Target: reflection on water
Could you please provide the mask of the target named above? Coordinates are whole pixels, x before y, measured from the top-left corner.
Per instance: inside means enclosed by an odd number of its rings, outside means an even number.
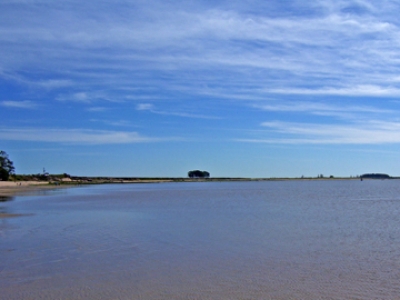
[[[11,201],[15,198],[8,196],[1,196],[0,194],[0,202],[6,202]]]
[[[400,186],[397,180],[385,181],[311,181],[211,183],[180,183],[133,185],[107,185],[64,190],[64,193],[44,196],[18,197],[14,201],[4,203],[8,212],[23,214],[35,214],[25,218],[14,218],[0,221],[0,252],[0,288],[3,299],[396,299],[400,298],[398,283],[400,276]]]

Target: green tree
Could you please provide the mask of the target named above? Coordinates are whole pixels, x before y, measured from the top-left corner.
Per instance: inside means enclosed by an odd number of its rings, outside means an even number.
[[[208,178],[210,177],[210,173],[206,171],[194,170],[193,171],[189,171],[188,173],[188,177],[193,178]]]
[[[10,175],[14,174],[15,169],[13,165],[13,163],[9,158],[6,152],[4,151],[0,151],[0,180],[6,181],[8,180]]]

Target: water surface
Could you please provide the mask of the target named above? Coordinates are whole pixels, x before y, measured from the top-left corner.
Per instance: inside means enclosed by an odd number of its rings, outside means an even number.
[[[0,211],[17,217],[0,219],[0,283],[1,299],[400,299],[400,180],[326,181],[219,182],[102,185],[58,190],[34,196],[17,197],[12,201],[0,202]]]

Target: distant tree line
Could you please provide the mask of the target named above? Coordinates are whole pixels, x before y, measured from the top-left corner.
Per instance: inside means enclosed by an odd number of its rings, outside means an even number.
[[[188,172],[188,177],[191,178],[208,178],[210,177],[210,173],[206,171],[194,170]]]
[[[378,173],[366,173],[368,174],[364,174],[359,177],[362,179],[390,179],[390,176],[388,174]]]

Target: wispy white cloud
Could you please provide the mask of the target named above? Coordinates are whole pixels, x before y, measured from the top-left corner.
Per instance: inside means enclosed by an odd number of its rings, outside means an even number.
[[[5,128],[0,129],[0,140],[26,141],[41,142],[57,143],[97,145],[104,144],[119,144],[142,143],[155,142],[160,141],[173,140],[175,139],[152,138],[143,136],[136,132],[118,131],[95,130],[79,129],[60,129],[38,128],[15,128],[13,129]]]
[[[339,96],[354,96],[385,97],[392,98],[400,96],[400,87],[388,87],[373,85],[358,85],[360,86],[349,87],[327,88],[319,88],[311,89],[313,88],[291,89],[272,89],[266,92],[281,94],[306,95]]]
[[[66,95],[62,95],[58,96],[56,100],[61,101],[69,101],[86,103],[90,103],[92,99],[86,92],[77,92],[77,93]]]
[[[49,80],[43,80],[36,82],[31,82],[31,84],[35,85],[48,89],[57,89],[72,86],[76,84],[71,80],[57,79],[54,80],[52,79]]]
[[[94,10],[87,11],[83,8],[91,5],[90,1],[79,9],[74,6],[78,2],[69,0],[57,4],[39,5],[35,2],[20,2],[20,10],[15,11],[6,2],[2,4],[0,30],[1,53],[4,58],[0,67],[13,75],[24,68],[51,70],[57,79],[38,81],[44,85],[56,87],[74,84],[78,90],[83,78],[92,89],[102,84],[118,89],[139,86],[144,79],[150,86],[160,85],[159,78],[146,78],[147,72],[175,70],[175,74],[168,72],[170,85],[164,86],[167,91],[169,86],[178,86],[184,88],[191,79],[204,83],[219,82],[226,94],[244,86],[261,89],[268,93],[311,95],[381,96],[388,97],[399,94],[400,83],[388,84],[398,72],[397,68],[399,61],[396,49],[399,45],[400,25],[393,12],[399,7],[395,1],[386,1],[379,7],[372,1],[316,1],[308,4],[293,2],[293,11],[286,12],[287,6],[280,4],[282,11],[274,10],[278,16],[271,15],[269,4],[253,1],[251,11],[248,4],[236,2],[228,7],[220,3],[209,6],[203,3],[188,5],[168,3],[157,1],[131,3],[124,1],[104,1]],[[81,91],[69,96],[61,95],[60,99],[86,102],[100,97],[82,97]],[[70,76],[68,81],[57,77]],[[235,82],[241,83],[235,88]]]
[[[0,104],[1,106],[11,108],[30,109],[32,109],[37,108],[37,104],[35,102],[27,100],[21,101],[15,101],[9,100],[7,101],[1,101]]]
[[[91,107],[87,109],[87,111],[92,112],[102,112],[107,111],[107,108],[105,107]]]
[[[251,5],[242,1],[233,1],[229,4],[204,2],[180,3],[151,0],[131,2],[104,0],[94,6],[92,1],[82,2],[70,0],[60,2],[48,1],[27,1],[14,2],[10,0],[0,3],[0,54],[3,59],[0,63],[0,78],[19,85],[38,85],[52,90],[51,99],[91,105],[90,111],[99,111],[104,108],[96,102],[109,101],[133,102],[132,112],[191,118],[217,119],[207,114],[208,104],[218,102],[227,105],[240,103],[246,110],[250,101],[258,100],[257,107],[268,112],[294,112],[324,116],[360,119],[373,115],[377,119],[393,112],[384,105],[379,108],[365,105],[346,105],[333,97],[351,97],[359,99],[366,97],[393,99],[400,96],[399,66],[400,26],[397,15],[400,5],[397,1],[384,0],[379,6],[374,1],[360,0],[320,0],[311,2],[297,1],[252,1]],[[326,96],[331,96],[329,104],[319,101]],[[175,99],[191,105],[176,105]],[[286,96],[291,99],[295,96],[303,101],[286,100]],[[158,100],[161,105],[149,104]]]
[[[155,114],[164,115],[175,116],[189,118],[211,119],[218,119],[220,118],[216,117],[191,113],[176,111],[165,111],[157,109],[155,107],[153,104],[143,103],[136,105],[136,109],[139,111],[148,111]]]
[[[0,4],[0,82],[3,100],[27,99],[33,102],[0,101],[0,139],[17,148],[20,144],[9,141],[30,141],[25,145],[42,148],[68,144],[91,145],[142,143],[157,141],[175,141],[174,136],[190,137],[191,141],[219,141],[208,145],[213,161],[219,163],[227,158],[220,153],[220,143],[240,136],[242,141],[293,145],[291,155],[297,151],[296,144],[356,145],[384,145],[384,147],[361,147],[367,149],[397,149],[400,145],[399,111],[400,87],[400,22],[398,15],[400,4],[399,0],[290,0],[215,1],[111,0],[2,0]],[[161,156],[177,150],[172,142],[157,161],[152,157],[148,147],[136,147],[149,160],[140,163],[151,165],[160,160],[176,167],[175,158]],[[267,147],[255,147],[248,148],[262,156]],[[232,149],[232,157],[241,157],[244,148]],[[92,153],[93,148],[83,147],[79,151]],[[185,151],[187,162],[194,159]],[[118,152],[113,161],[122,160]],[[256,163],[248,169],[261,168]],[[284,159],[286,153],[278,153]]]
[[[283,103],[281,102],[275,101],[275,103],[271,103],[259,105],[255,106],[262,109],[272,111],[284,111],[307,112],[342,112],[347,111],[356,112],[379,113],[387,113],[394,112],[391,110],[378,108],[370,106],[341,105],[337,105],[323,102],[299,101],[292,101]]]
[[[386,109],[378,107],[368,106],[364,105],[338,104],[334,102],[332,103],[312,101],[288,101],[284,102],[280,101],[271,101],[266,102],[265,104],[257,104],[253,106],[265,111],[278,112],[290,112],[323,116],[336,117],[346,119],[366,119],[371,117],[371,115],[376,115],[380,117],[385,116],[392,116],[397,115],[397,111],[392,109]]]
[[[137,110],[142,111],[146,111],[146,110],[150,111],[154,111],[154,106],[153,104],[145,103],[141,103],[136,106],[136,108]]]
[[[56,99],[56,100],[60,101],[73,102],[90,103],[96,100],[105,98],[104,95],[97,93],[79,92],[75,92],[77,93],[59,95]]]
[[[297,123],[274,121],[261,123],[263,127],[267,128],[267,133],[273,134],[266,138],[240,139],[238,141],[246,142],[261,143],[288,144],[400,144],[400,122],[392,122],[372,121],[364,123],[338,124],[325,124]]]
[[[56,100],[64,102],[74,102],[88,104],[100,101],[115,102],[121,102],[116,98],[118,97],[110,97],[106,92],[93,90],[95,91],[89,91],[81,92],[83,91],[73,93],[61,94],[56,98]]]
[[[133,126],[132,122],[125,120],[114,120],[94,119],[89,120],[92,122],[99,122],[108,125],[122,127],[129,127]]]

